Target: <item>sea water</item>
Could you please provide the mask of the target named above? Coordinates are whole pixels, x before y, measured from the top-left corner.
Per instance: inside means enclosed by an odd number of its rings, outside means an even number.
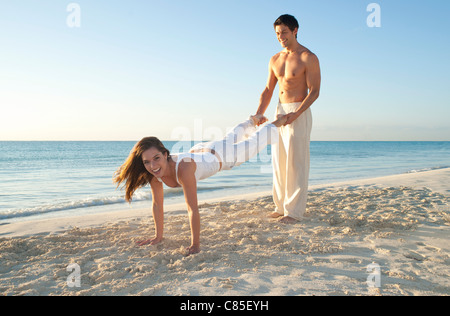
[[[138,190],[130,207],[124,198],[124,191],[116,188],[112,181],[114,173],[126,159],[135,142],[111,141],[88,142],[66,141],[46,141],[0,142],[0,224],[13,221],[56,216],[71,216],[134,207],[151,209],[151,193],[149,187]],[[450,142],[311,142],[311,156],[310,185],[412,172],[417,172],[450,166]],[[272,185],[271,149],[269,145],[259,156],[230,171],[223,171],[212,177],[198,183],[198,200],[222,197],[246,193],[269,191]],[[165,188],[165,203],[180,203],[184,201],[182,188]],[[179,142],[165,141],[164,145],[169,149],[173,148],[177,151],[190,148],[194,143],[187,142],[181,146]]]

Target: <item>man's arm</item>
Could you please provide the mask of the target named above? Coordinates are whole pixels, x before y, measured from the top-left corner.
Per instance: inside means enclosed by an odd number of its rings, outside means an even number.
[[[286,125],[291,124],[316,101],[319,96],[320,91],[321,79],[320,65],[317,56],[313,54],[308,54],[306,61],[306,81],[308,88],[309,92],[307,96],[303,101],[300,107],[295,112],[288,114],[288,119]]]
[[[275,75],[272,68],[274,57],[272,57],[269,63],[269,73],[267,83],[265,88],[262,94],[261,95],[258,109],[256,113],[256,115],[264,115],[269,105],[275,88],[278,81],[278,80]],[[268,120],[266,119],[268,118],[264,118],[258,123],[261,124]]]

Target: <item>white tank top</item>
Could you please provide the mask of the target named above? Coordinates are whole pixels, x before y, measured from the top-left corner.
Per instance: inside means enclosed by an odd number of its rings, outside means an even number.
[[[220,163],[217,157],[213,154],[209,152],[203,152],[201,153],[183,153],[175,155],[171,155],[176,157],[176,165],[175,169],[176,173],[176,180],[179,184],[178,177],[178,169],[180,161],[195,161],[196,165],[195,177],[197,182],[212,176],[220,171]]]

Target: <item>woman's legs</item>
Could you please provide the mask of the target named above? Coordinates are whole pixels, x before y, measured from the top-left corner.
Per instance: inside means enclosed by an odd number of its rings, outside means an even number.
[[[226,135],[223,140],[214,142],[198,144],[192,148],[190,152],[198,152],[213,149],[220,158],[222,165],[222,170],[229,170],[236,166],[238,166],[254,157],[268,145],[270,144],[277,143],[279,139],[278,128],[286,122],[285,116],[279,116],[278,119],[270,124],[268,124],[257,130],[256,125],[260,118],[259,116],[251,116],[249,120],[243,122],[237,125],[230,131]]]
[[[250,118],[249,120],[245,121],[244,122],[237,125],[231,130],[227,133],[223,140],[224,141],[229,144],[233,144],[238,143],[244,140],[255,133],[257,131],[255,122]]]
[[[277,142],[279,138],[277,126],[282,126],[286,121],[282,116],[271,124],[268,124],[258,130],[256,128],[257,119],[254,120],[252,116],[249,120],[238,125],[231,131],[227,135],[222,141],[213,143],[214,147],[213,148],[223,159],[222,169],[228,170],[240,165],[254,157],[268,145]]]
[[[200,143],[191,148],[189,152],[201,152],[207,149],[213,149],[219,152],[218,148],[223,147],[222,145],[225,141],[226,144],[232,144],[239,143],[253,134],[257,131],[256,127],[256,123],[252,118],[239,124],[229,131],[223,139],[219,141],[213,142]]]

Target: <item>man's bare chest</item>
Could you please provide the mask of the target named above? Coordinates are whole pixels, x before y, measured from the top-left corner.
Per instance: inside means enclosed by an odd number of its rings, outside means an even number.
[[[273,70],[278,80],[285,79],[289,80],[303,77],[306,69],[306,65],[300,58],[296,57],[290,57],[282,56],[273,64]]]

